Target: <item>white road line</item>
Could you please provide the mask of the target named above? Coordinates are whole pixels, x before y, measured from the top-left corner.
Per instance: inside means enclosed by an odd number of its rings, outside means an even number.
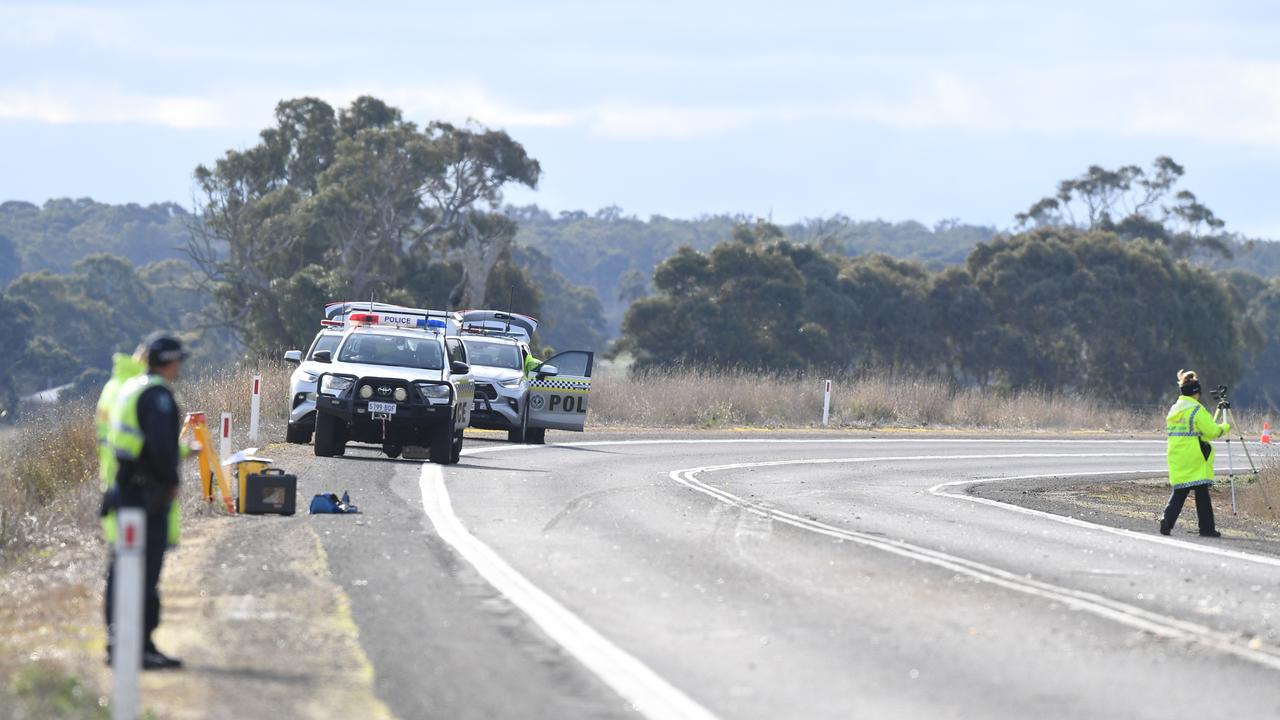
[[[1066,474],[1060,473],[976,479],[947,482],[931,487],[928,493],[937,496],[997,507],[1007,511],[1039,517],[1061,523],[1117,535],[1130,539],[1163,545],[1191,551],[1276,567],[1280,567],[1280,558],[1236,550],[1226,549],[1154,534],[1134,531],[1024,507],[987,498],[949,492],[948,489],[969,485],[1008,481],[1070,477],[1084,477],[1142,473],[1150,471],[1136,470]]]
[[[668,719],[710,720],[715,716],[681,691],[668,683],[642,663],[613,644],[575,615],[533,584],[503,560],[490,548],[468,532],[453,511],[440,466],[424,463],[420,483],[424,509],[440,537],[476,568],[482,577],[520,609],[559,645],[582,663],[644,716],[655,720]]]
[[[983,443],[994,444],[1017,443],[1058,444],[1157,444],[1163,447],[1166,441],[1154,439],[1052,439],[1014,438],[1005,439],[987,438],[774,438],[737,438],[727,439],[705,438],[701,439],[655,439],[580,441],[539,445],[527,445],[513,444],[464,450],[463,454],[468,455],[561,448],[642,445],[732,444],[840,444],[929,443]]]
[[[669,475],[674,481],[726,504],[808,531],[856,543],[940,567],[1018,592],[1047,599],[1163,637],[1192,641],[1211,649],[1236,656],[1280,671],[1280,656],[1268,649],[1259,647],[1239,636],[1214,630],[1205,626],[1153,612],[1096,594],[1058,586],[1018,575],[1005,570],[899,540],[888,540],[877,536],[837,527],[763,505],[701,482],[696,476],[700,473],[721,470],[806,463],[801,460],[709,466],[672,471]],[[875,462],[886,458],[854,458],[845,462]],[[939,456],[921,456],[914,458],[895,458],[899,460],[934,460]]]

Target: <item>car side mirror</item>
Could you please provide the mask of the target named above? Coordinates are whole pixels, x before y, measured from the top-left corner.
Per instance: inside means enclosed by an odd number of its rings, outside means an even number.
[[[552,365],[542,365],[536,370],[537,374],[541,377],[554,376],[558,375],[559,372],[557,367]]]
[[[301,352],[298,350],[290,350],[285,352],[283,358],[285,362],[296,364],[300,364],[301,360]]]
[[[327,364],[332,363],[332,355],[331,351],[318,351],[311,357],[315,362]]]
[[[466,374],[470,372],[470,367],[468,363],[461,361],[455,361],[457,360],[451,362],[451,372],[454,374]]]

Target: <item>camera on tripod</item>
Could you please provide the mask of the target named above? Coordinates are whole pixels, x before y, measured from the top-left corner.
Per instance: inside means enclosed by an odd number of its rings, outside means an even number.
[[[1217,407],[1221,409],[1227,409],[1231,408],[1228,396],[1228,387],[1225,385],[1219,385],[1216,389],[1211,391],[1211,394],[1217,402]]]

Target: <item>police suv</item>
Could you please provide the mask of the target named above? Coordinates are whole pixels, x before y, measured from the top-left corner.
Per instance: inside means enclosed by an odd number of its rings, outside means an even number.
[[[387,456],[396,458],[409,446],[425,447],[433,463],[452,464],[460,459],[464,430],[470,420],[475,388],[461,340],[450,335],[457,332],[457,314],[359,303],[369,309],[357,309],[349,302],[344,309],[344,325],[336,350],[315,352],[311,359],[322,368],[317,380],[314,451],[317,456],[343,456],[348,441],[380,445]]]
[[[555,354],[530,373],[525,373],[525,361],[531,354],[529,344],[538,324],[538,320],[525,315],[487,310],[471,310],[462,313],[462,339],[476,384],[471,426],[484,429],[506,430],[510,442],[544,443],[547,428],[583,432],[587,413],[595,353],[588,351],[566,351]]]
[[[289,350],[284,355],[284,361],[298,365],[290,377],[290,414],[286,431],[286,443],[310,444],[315,425],[315,403],[318,379],[324,366],[314,360],[315,353],[323,351],[332,353],[336,349],[342,337],[341,331],[333,327],[324,327],[316,335],[305,354],[297,350]]]

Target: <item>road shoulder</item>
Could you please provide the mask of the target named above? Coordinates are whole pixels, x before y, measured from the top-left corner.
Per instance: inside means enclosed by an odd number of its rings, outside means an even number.
[[[1170,490],[1165,476],[1136,476],[1122,478],[1070,477],[1022,479],[977,483],[950,490],[952,494],[962,493],[1025,508],[1113,527],[1156,534],[1158,521],[1168,499]],[[1280,556],[1280,525],[1262,497],[1266,491],[1280,503],[1280,488],[1264,487],[1237,477],[1237,503],[1241,513],[1232,516],[1230,488],[1224,477],[1210,490],[1218,529],[1224,534],[1222,539],[1199,539],[1193,498],[1189,499],[1172,535],[1176,538],[1216,544],[1224,548]]]
[[[278,517],[233,517],[199,513],[187,519],[182,546],[167,555],[161,587],[165,615],[155,640],[161,649],[183,659],[188,666],[180,672],[144,673],[141,687],[143,706],[162,718],[330,718],[339,707],[345,716],[378,719],[394,717],[374,693],[373,668],[363,653],[345,592],[333,582],[322,545],[309,523]],[[65,551],[77,564],[59,575],[48,572],[50,562],[67,568],[66,558],[32,558],[37,565],[8,569],[5,584],[17,584],[19,575],[39,575],[39,582],[28,585],[19,603],[0,603],[0,628],[5,630],[3,671],[12,677],[58,674],[77,679],[101,704],[109,694],[111,673],[101,662],[105,638],[101,625],[101,579],[105,550],[100,541],[90,538]]]

